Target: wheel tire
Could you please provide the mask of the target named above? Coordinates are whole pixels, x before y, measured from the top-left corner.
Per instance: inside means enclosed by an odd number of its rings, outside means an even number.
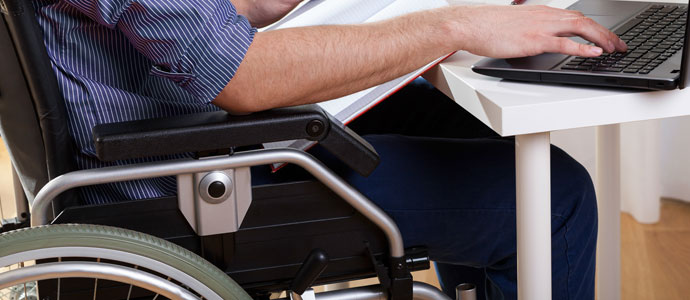
[[[38,249],[68,247],[82,247],[106,249],[126,252],[155,260],[174,268],[196,279],[214,292],[224,300],[251,300],[250,296],[235,282],[223,272],[202,258],[188,250],[159,238],[133,231],[119,228],[95,225],[72,224],[53,225],[22,229],[0,234],[0,257]]]

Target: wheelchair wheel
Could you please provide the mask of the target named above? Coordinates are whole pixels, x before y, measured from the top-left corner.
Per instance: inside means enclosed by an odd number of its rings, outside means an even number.
[[[247,300],[251,299],[240,286],[219,269],[190,251],[161,239],[133,231],[110,227],[93,225],[51,225],[8,232],[0,235],[0,300],[110,299],[194,299]]]

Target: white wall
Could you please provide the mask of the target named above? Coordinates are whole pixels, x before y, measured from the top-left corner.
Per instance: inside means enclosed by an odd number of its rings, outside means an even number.
[[[552,144],[557,146],[564,150],[579,162],[586,168],[593,180],[595,180],[595,168],[596,164],[595,149],[596,142],[595,127],[585,128],[575,129],[553,132],[551,135]]]
[[[662,196],[690,202],[690,117],[683,117],[679,118],[668,119],[661,122],[660,131],[660,147],[662,172],[661,171]]]
[[[686,117],[655,121],[649,121],[624,124],[621,127],[621,211],[630,212],[640,223],[652,223],[657,222],[659,218],[661,197],[671,198],[690,202],[690,117]],[[552,135],[552,143],[562,148],[582,164],[589,172],[595,182],[596,151],[596,128],[585,128],[555,132]]]

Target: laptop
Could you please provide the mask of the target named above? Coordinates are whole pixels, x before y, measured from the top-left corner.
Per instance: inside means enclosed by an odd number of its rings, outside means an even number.
[[[690,32],[687,4],[658,3],[606,0],[582,0],[567,8],[580,11],[617,34],[628,44],[629,50],[624,53],[605,54],[595,58],[588,58],[549,53],[531,57],[508,59],[485,59],[472,66],[472,70],[477,73],[506,79],[523,81],[634,88],[656,90],[670,90],[687,86],[688,56],[687,37]],[[577,42],[587,43],[582,38],[574,38]]]

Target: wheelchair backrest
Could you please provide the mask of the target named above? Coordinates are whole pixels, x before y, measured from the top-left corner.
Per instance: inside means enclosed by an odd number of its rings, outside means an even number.
[[[41,29],[38,24],[32,4],[26,0],[0,0],[0,7],[2,19],[0,23],[0,133],[8,148],[12,161],[20,178],[29,202],[48,181],[62,174],[75,170],[74,145],[68,130],[67,115],[62,96],[46,50]],[[65,196],[58,200],[59,206],[68,206]],[[67,202],[75,203],[77,199],[72,199]]]

